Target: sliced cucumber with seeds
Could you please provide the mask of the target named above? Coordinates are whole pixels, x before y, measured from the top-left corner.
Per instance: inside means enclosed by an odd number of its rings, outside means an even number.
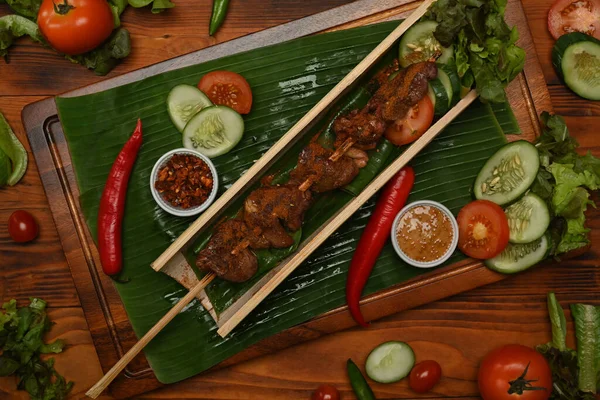
[[[485,260],[486,266],[495,271],[506,274],[516,273],[527,269],[543,260],[547,256],[549,245],[549,241],[546,235],[530,243],[522,244],[508,244],[504,251],[497,256],[491,259]]]
[[[434,59],[441,63],[448,63],[450,59],[454,56],[453,46],[445,49],[433,35],[438,23],[434,21],[424,21],[416,23],[403,34],[399,44],[399,61],[402,68],[412,64],[429,60]]]
[[[437,79],[430,80],[428,84],[428,94],[434,106],[434,114],[436,117],[440,117],[444,115],[449,109],[449,102],[448,93],[445,87],[440,80],[436,78]]]
[[[184,147],[198,151],[210,158],[216,157],[226,153],[238,144],[242,137],[244,132],[244,121],[240,114],[228,107],[224,106],[213,106],[204,109],[190,120],[183,131],[183,143]]]
[[[528,193],[522,198],[505,209],[505,213],[508,219],[510,231],[509,242],[518,244],[529,243],[542,237],[546,231],[550,223],[550,216],[548,208],[545,201],[538,196],[532,193]]]
[[[375,381],[382,383],[389,383],[396,382],[407,376],[413,367],[415,362],[415,357],[412,349],[407,343],[396,341],[389,341],[381,344],[371,351],[366,361],[365,368],[367,375]]]
[[[167,99],[167,104],[169,115],[173,123],[180,132],[183,132],[185,126],[189,120],[203,109],[213,105],[207,96],[197,88],[193,86],[185,84],[180,84],[182,85],[175,86],[170,92]]]
[[[600,100],[600,40],[582,33],[574,32],[561,36],[557,41],[552,52],[552,58],[553,64],[558,74],[563,77],[565,82],[568,87],[581,97],[592,100]]]
[[[539,157],[538,150],[530,143],[524,140],[520,140],[508,144],[499,149],[486,163],[478,174],[474,186],[474,194],[477,199],[482,199],[491,201],[499,205],[506,205],[511,203],[517,199],[531,186],[535,179],[539,168]]]

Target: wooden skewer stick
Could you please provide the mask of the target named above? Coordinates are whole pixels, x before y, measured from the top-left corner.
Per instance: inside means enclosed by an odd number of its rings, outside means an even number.
[[[242,190],[246,189],[249,183],[254,183],[257,176],[268,168],[275,157],[282,151],[290,147],[297,136],[329,107],[333,101],[346,92],[354,82],[358,79],[384,55],[408,29],[426,13],[428,8],[436,0],[426,0],[415,10],[347,75],[305,115],[242,176],[193,223],[150,265],[154,270],[159,271],[208,224],[215,219],[221,210],[235,200]]]
[[[341,209],[320,228],[302,243],[296,252],[285,260],[268,275],[268,281],[243,303],[240,308],[236,311],[222,324],[217,332],[220,336],[225,337],[253,310],[316,249],[329,237],[370,198],[386,184],[392,177],[421,151],[453,120],[478,97],[475,90],[471,90],[464,98],[433,125],[418,139],[413,143],[389,166],[383,171],[357,196]]]
[[[336,162],[334,161],[336,161],[344,155],[355,143],[355,142],[354,138],[348,137],[335,151],[330,157],[329,160]]]
[[[86,396],[94,399],[98,397],[119,374],[158,333],[177,315],[216,277],[214,273],[208,274],[194,287],[137,342],[96,384],[86,392]]]

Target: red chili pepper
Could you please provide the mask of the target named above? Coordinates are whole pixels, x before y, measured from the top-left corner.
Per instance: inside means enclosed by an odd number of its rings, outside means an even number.
[[[391,232],[391,227],[396,216],[406,203],[408,197],[414,183],[415,175],[412,167],[408,166],[400,170],[385,186],[373,212],[362,234],[351,262],[349,269],[346,288],[346,298],[349,309],[355,321],[364,327],[368,326],[360,311],[359,301],[364,287],[370,275],[376,261]]]
[[[142,121],[138,119],[136,127],[131,137],[125,144],[114,162],[108,177],[100,202],[97,227],[98,239],[98,247],[103,271],[108,275],[115,275],[121,272],[122,266],[122,248],[121,237],[127,187],[132,169],[142,142]]]

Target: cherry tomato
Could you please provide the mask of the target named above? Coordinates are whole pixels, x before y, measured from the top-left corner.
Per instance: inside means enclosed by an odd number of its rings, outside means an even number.
[[[427,95],[410,109],[404,118],[397,120],[388,127],[385,133],[385,137],[391,142],[396,145],[402,145],[410,143],[416,140],[425,133],[432,123],[434,115],[434,108],[431,99]]]
[[[114,19],[109,5],[106,0],[43,0],[38,13],[37,22],[41,32],[53,48],[62,53],[70,55],[81,54],[95,49],[109,37],[114,27]]]
[[[409,384],[412,390],[417,393],[424,393],[429,391],[438,383],[441,378],[441,372],[442,374],[441,366],[436,361],[430,360],[426,360],[415,365],[411,371],[409,377]]]
[[[461,209],[457,217],[459,232],[458,248],[465,254],[470,257],[478,259],[486,259],[493,258],[504,250],[508,243],[509,237],[509,227],[507,218],[501,207],[491,201],[483,200],[477,200],[468,204]]]
[[[533,349],[522,345],[512,344],[495,349],[486,356],[481,363],[478,374],[478,383],[480,394],[484,400],[546,400],[550,397],[552,390],[552,379],[551,370],[545,358]]]
[[[600,39],[600,0],[556,0],[548,12],[548,28],[552,36],[556,39],[567,33],[578,31]]]
[[[213,71],[203,76],[198,85],[199,89],[206,94],[213,103],[217,105],[224,105],[229,107],[241,114],[248,114],[252,106],[252,94],[250,86],[244,77],[236,73],[228,71]]]
[[[31,214],[26,211],[18,210],[11,214],[8,221],[8,231],[11,238],[16,242],[20,242],[22,243],[31,241],[35,239],[39,232],[38,224],[37,223]]]
[[[340,396],[338,391],[334,386],[324,384],[319,386],[313,393],[310,400],[339,400]]]

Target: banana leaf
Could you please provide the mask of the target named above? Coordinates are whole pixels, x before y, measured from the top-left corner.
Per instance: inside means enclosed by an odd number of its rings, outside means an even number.
[[[57,98],[56,102],[69,147],[80,193],[80,204],[91,232],[95,236],[99,198],[112,163],[133,129],[137,118],[141,117],[144,124],[144,141],[129,184],[123,231],[124,274],[131,279],[127,284],[115,283],[136,334],[141,337],[187,292],[168,276],[152,271],[150,264],[194,218],[173,218],[161,210],[153,201],[148,184],[150,172],[155,161],[168,150],[181,146],[181,137],[169,120],[166,108],[166,97],[171,87],[182,83],[195,84],[205,72],[217,69],[228,69],[244,74],[253,89],[255,102],[252,113],[245,118],[246,130],[244,138],[233,151],[214,160],[219,173],[221,192],[225,189],[340,80],[399,23],[391,22],[304,38],[174,71],[99,93],[75,98]],[[224,339],[217,335],[215,322],[197,301],[192,302],[145,348],[145,353],[158,379],[165,384],[178,381],[205,370],[262,339],[343,304],[346,272],[357,241],[370,215],[375,199],[372,199],[333,235],[230,335]],[[489,156],[505,143],[505,138],[491,107],[476,103],[456,120],[413,161],[417,182],[409,200],[430,199],[442,202],[455,213],[471,199],[470,188],[477,173]],[[373,293],[427,272],[402,263],[389,243],[383,250],[364,293]],[[303,234],[317,228],[328,212],[350,197],[349,193],[340,191],[321,197],[303,228]],[[456,262],[464,257],[456,252],[448,262]]]

